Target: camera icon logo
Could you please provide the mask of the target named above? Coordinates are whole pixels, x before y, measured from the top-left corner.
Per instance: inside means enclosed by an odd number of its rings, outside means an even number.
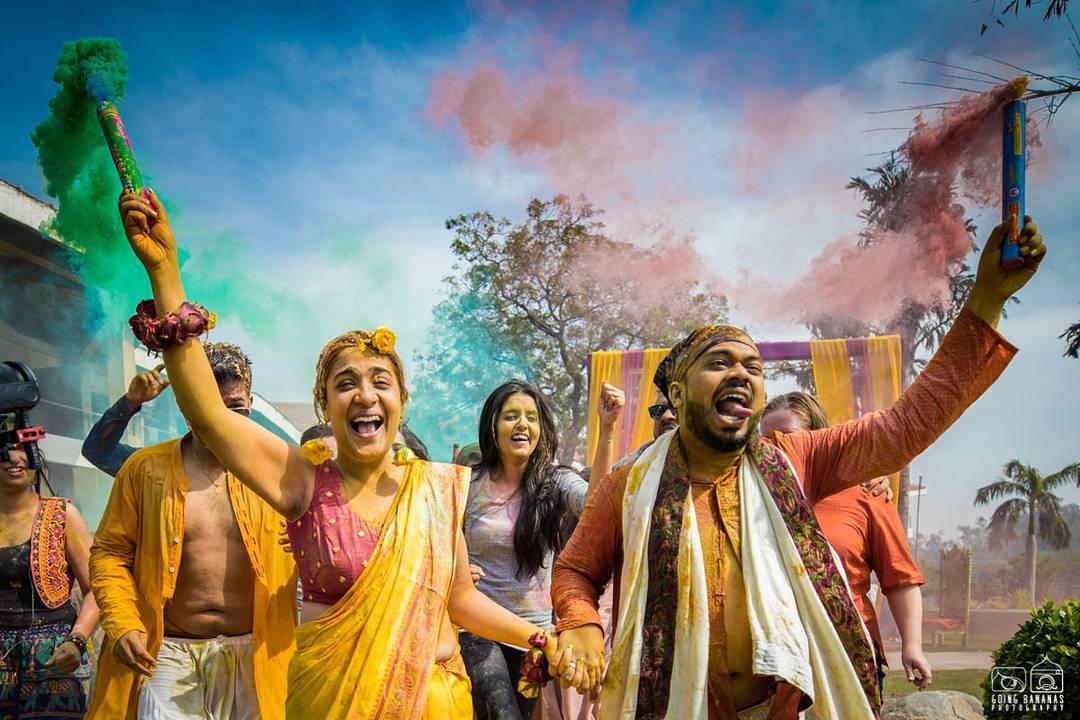
[[[1025,691],[1027,687],[1027,668],[1003,666],[1005,667],[993,667],[991,673],[991,692],[1008,693],[1021,693]]]
[[[1044,660],[1032,667],[1030,675],[1030,684],[1032,692],[1047,693],[1060,693],[1064,692],[1063,671],[1061,666],[1044,656]]]

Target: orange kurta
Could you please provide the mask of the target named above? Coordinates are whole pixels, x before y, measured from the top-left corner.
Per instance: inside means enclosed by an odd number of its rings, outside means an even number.
[[[966,310],[960,313],[935,356],[899,400],[891,408],[818,431],[775,435],[770,438],[790,459],[811,504],[867,480],[899,471],[933,442],[998,378],[1017,350],[979,317]],[[576,529],[553,569],[552,596],[561,631],[587,624],[601,624],[597,609],[599,596],[607,582],[614,576],[617,608],[622,559],[622,503],[629,467],[606,476],[592,489]],[[729,697],[714,697],[712,690],[724,687],[722,679],[710,680],[709,716],[717,718],[733,717],[734,702]],[[703,546],[709,537],[718,539],[723,535],[711,513],[702,512],[695,493],[695,505]],[[724,493],[720,499],[730,507],[717,513],[725,520],[738,517],[738,493]],[[724,596],[726,577],[707,572],[709,598]],[[724,551],[715,545],[704,552],[706,564],[715,563]],[[722,624],[723,616],[710,601],[710,625]],[[710,653],[721,651],[714,643],[724,635],[711,631]],[[718,665],[710,657],[710,668],[715,671]]]
[[[812,507],[822,530],[842,561],[855,602],[875,644],[875,651],[880,652],[882,645],[880,631],[874,606],[869,597],[871,571],[877,575],[883,593],[887,593],[897,589],[921,585],[926,583],[911,555],[896,507],[883,496],[874,496],[859,487],[853,487],[823,499]]]
[[[113,642],[132,629],[148,633],[147,651],[156,657],[164,636],[164,604],[172,597],[183,549],[185,497],[191,484],[182,466],[179,440],[173,440],[137,451],[123,466],[114,483],[110,498],[96,533],[90,560],[91,585],[101,610],[100,622],[106,634],[87,718],[135,720],[141,679],[136,672],[117,662],[113,653]],[[296,572],[293,560],[278,544],[281,517],[230,473],[226,479],[230,499],[255,575],[252,644],[256,691],[263,720],[283,719],[288,665],[293,652],[296,611]]]

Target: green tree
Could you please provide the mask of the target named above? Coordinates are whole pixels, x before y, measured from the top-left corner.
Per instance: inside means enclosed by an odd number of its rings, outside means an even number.
[[[456,274],[444,280],[447,298],[436,310],[435,325],[424,350],[419,353],[418,400],[428,403],[421,426],[427,430],[432,411],[443,407],[458,408],[445,416],[459,437],[475,438],[476,423],[465,424],[466,417],[476,417],[484,397],[498,382],[516,374],[538,384],[555,402],[561,434],[560,461],[569,462],[579,448],[587,421],[589,354],[594,351],[666,346],[700,324],[722,321],[726,314],[725,300],[710,290],[700,270],[705,264],[690,240],[663,233],[651,242],[630,243],[609,238],[601,219],[602,212],[584,198],[572,199],[561,195],[547,201],[532,200],[520,224],[484,211],[461,215],[446,222],[452,234]]]
[[[1003,19],[1008,15],[1018,16],[1021,8],[1028,9],[1044,3],[1039,0],[993,0],[987,21],[992,21],[1001,27],[1005,27]],[[1053,17],[1059,19],[1063,17],[1071,24],[1071,20],[1067,12],[1069,0],[1046,0],[1043,21],[1046,21]],[[984,34],[989,28],[988,22],[983,22],[980,31],[980,35]]]
[[[1051,549],[1059,550],[1068,547],[1071,539],[1071,531],[1062,511],[1061,499],[1052,491],[1066,484],[1080,485],[1080,463],[1070,464],[1052,475],[1044,476],[1035,468],[1024,464],[1017,460],[1011,460],[1003,466],[1003,478],[978,490],[974,501],[976,506],[987,505],[997,500],[1006,499],[993,512],[988,525],[988,545],[991,550],[1000,548],[1017,538],[1016,527],[1026,518],[1027,524],[1025,563],[1027,587],[1032,602],[1036,602],[1035,588],[1037,553],[1037,538]]]
[[[491,390],[506,379],[516,377],[531,378],[525,354],[506,341],[501,332],[492,334],[490,325],[477,319],[493,317],[493,310],[484,300],[461,286],[460,278],[447,278],[448,297],[433,308],[433,323],[424,348],[416,352],[417,371],[409,414],[410,428],[426,442],[435,458],[449,460],[453,444],[465,445],[476,441],[480,407]]]

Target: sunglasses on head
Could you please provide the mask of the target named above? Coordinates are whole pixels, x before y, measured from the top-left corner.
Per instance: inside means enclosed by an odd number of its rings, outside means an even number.
[[[650,418],[654,420],[658,419],[669,411],[674,413],[674,407],[669,403],[659,403],[649,406],[648,411]]]

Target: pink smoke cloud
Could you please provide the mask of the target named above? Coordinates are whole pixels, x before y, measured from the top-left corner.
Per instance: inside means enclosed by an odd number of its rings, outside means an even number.
[[[537,163],[545,172],[554,192],[572,195],[585,194],[601,203],[608,199],[633,200],[641,190],[640,179],[652,177],[651,166],[661,161],[665,132],[660,124],[647,121],[633,105],[618,98],[596,93],[582,76],[572,70],[569,55],[555,53],[543,70],[512,75],[492,62],[482,62],[466,70],[447,70],[432,79],[428,118],[439,127],[455,124],[467,146],[479,157],[483,157],[494,147],[503,147],[515,158],[527,164]]]
[[[912,170],[908,190],[875,225],[868,227],[861,247],[858,237],[841,238],[829,243],[794,281],[782,285],[747,276],[728,291],[746,312],[757,319],[810,321],[817,318],[844,317],[872,324],[887,323],[909,301],[932,307],[950,301],[949,276],[970,253],[972,241],[964,222],[966,211],[958,200],[963,197],[984,208],[1000,202],[1001,108],[1024,90],[1012,82],[952,105],[935,118],[917,117],[913,129],[899,151]],[[802,103],[795,103],[771,119],[760,117],[750,104],[748,123],[754,125],[762,140],[774,137],[768,149],[757,146],[766,155],[783,155],[784,142],[818,127]],[[1038,147],[1041,140],[1033,123],[1029,130],[1029,147]]]

